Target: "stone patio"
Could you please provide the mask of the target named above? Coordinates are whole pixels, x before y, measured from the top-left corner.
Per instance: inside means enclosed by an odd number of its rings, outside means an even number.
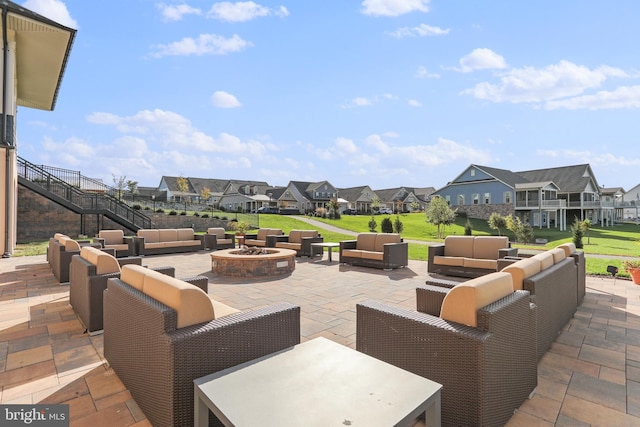
[[[0,403],[66,403],[70,405],[71,426],[143,426],[150,425],[124,386],[103,359],[103,336],[87,336],[68,303],[68,286],[58,284],[43,256],[0,259]],[[507,426],[538,426],[640,425],[640,288],[628,280],[588,277],[586,300],[538,366],[538,386],[535,396],[523,404]],[[240,310],[283,301],[301,305],[301,341],[323,336],[351,348],[355,348],[355,304],[366,299],[375,299],[411,309],[415,306],[415,288],[425,282],[427,262],[410,261],[407,268],[389,271],[340,265],[336,260],[329,262],[326,253],[322,259],[296,258],[296,269],[289,275],[259,279],[225,277],[212,274],[210,252],[144,257],[144,264],[153,267],[175,265],[177,277],[204,275],[209,278],[209,295]]]

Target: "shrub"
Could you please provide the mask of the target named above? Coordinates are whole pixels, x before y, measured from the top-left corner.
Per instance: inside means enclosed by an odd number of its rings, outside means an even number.
[[[203,218],[209,218],[209,214],[205,213],[200,217]]]
[[[136,210],[140,210],[142,209],[141,205],[137,204],[133,204],[135,205],[132,205],[132,209]]]
[[[399,216],[396,216],[396,217],[393,224],[393,228],[395,233],[400,234],[402,233],[404,227],[402,221],[401,221]]]
[[[179,215],[183,216],[187,215],[186,211],[183,211],[179,213],[181,214]]]
[[[382,218],[381,225],[381,231],[384,233],[393,233],[393,225],[391,220],[389,216]]]
[[[571,226],[572,240],[576,247],[580,249],[584,247],[583,243],[584,231],[583,223],[576,218],[575,218],[574,222]]]
[[[196,217],[200,217],[200,214],[197,212],[195,212],[194,215]]]
[[[370,221],[368,223],[369,231],[372,232],[376,232],[377,227],[377,223],[374,217],[372,216]]]
[[[472,226],[468,218],[467,221],[465,225],[464,231],[464,235],[469,236],[473,235],[472,234]]]
[[[152,209],[148,206],[145,206],[144,209],[146,211],[148,211]]]
[[[175,215],[173,216],[177,215],[177,212],[175,210],[173,210],[169,212],[169,215]]]

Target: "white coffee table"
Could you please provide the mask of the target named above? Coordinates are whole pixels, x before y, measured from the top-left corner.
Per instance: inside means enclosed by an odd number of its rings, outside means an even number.
[[[209,408],[225,426],[268,426],[281,427],[316,426],[320,427],[349,425],[358,426],[411,426],[418,416],[426,413],[427,426],[440,426],[441,385],[324,338],[316,338],[283,351],[194,380],[195,397],[194,402],[195,426],[208,426]]]
[[[340,244],[335,242],[320,242],[316,243],[310,243],[311,249],[311,259],[319,252],[320,255],[322,255],[324,251],[324,248],[328,248],[328,259],[330,263],[332,260],[332,256],[333,248],[341,246]]]

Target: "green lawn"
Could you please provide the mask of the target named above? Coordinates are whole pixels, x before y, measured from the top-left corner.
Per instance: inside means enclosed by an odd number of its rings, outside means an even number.
[[[640,226],[635,224],[624,224],[605,228],[593,227],[583,240],[585,253],[603,255],[597,258],[591,257],[587,258],[587,274],[609,275],[606,270],[607,266],[612,265],[619,267],[619,275],[629,277],[621,267],[621,259],[607,258],[606,255],[640,257]],[[354,238],[350,235],[328,231],[322,228],[312,226],[291,216],[281,215],[259,215],[259,226],[266,228],[280,228],[286,233],[293,229],[318,229],[326,241],[337,242]],[[400,214],[404,228],[402,235],[403,239],[430,242],[443,242],[437,238],[437,228],[426,222],[424,213]],[[560,231],[553,229],[534,229],[535,237],[547,239],[547,245],[513,245],[521,249],[534,249],[541,250],[553,248],[562,243],[571,242],[572,238],[570,231]],[[355,232],[367,232],[371,216],[362,215],[350,216],[346,215],[337,220],[314,218],[319,221]],[[26,256],[46,253],[47,242],[23,244],[17,246],[14,256]],[[498,235],[497,231],[489,228],[486,221],[470,219],[473,235]],[[409,259],[427,261],[427,245],[409,243]],[[442,237],[449,235],[463,235],[467,218],[458,218],[455,224],[442,228]],[[376,215],[377,231],[380,231],[380,225],[383,218],[388,217],[394,222],[396,215]],[[513,235],[507,230],[506,234],[513,241]]]

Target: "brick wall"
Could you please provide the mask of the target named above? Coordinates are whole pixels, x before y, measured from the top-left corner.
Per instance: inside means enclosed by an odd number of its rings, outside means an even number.
[[[488,220],[492,213],[496,212],[503,216],[510,216],[514,213],[512,204],[480,204],[476,205],[465,205],[458,208],[457,211],[459,213],[465,212],[468,218]]]
[[[95,236],[100,229],[123,229],[126,235],[132,235],[133,233],[103,216],[99,215],[83,215],[77,214],[55,203],[25,187],[18,185],[18,194],[17,243],[25,243],[43,241],[49,239],[56,232],[64,233],[72,237],[76,237],[83,232],[82,222],[84,219],[84,234],[88,236]],[[193,227],[195,232],[204,231],[210,227],[225,227],[227,221],[213,218],[202,218],[193,216],[169,215],[162,213],[154,213],[150,211],[143,211],[160,228],[189,228]]]

